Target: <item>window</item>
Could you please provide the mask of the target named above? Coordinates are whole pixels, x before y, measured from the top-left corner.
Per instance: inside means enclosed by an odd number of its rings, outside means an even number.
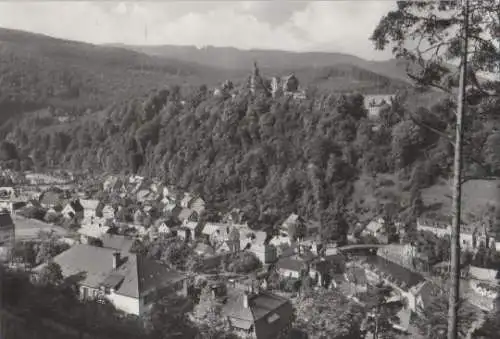
[[[88,297],[89,292],[87,287],[82,287],[82,297],[83,299],[87,299]]]

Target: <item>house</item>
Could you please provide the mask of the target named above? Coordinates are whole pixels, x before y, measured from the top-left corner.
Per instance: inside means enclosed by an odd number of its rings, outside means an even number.
[[[411,307],[412,300],[415,300],[414,290],[415,290],[417,286],[425,282],[425,278],[420,274],[412,271],[402,266],[387,260],[379,256],[371,256],[366,259],[366,264],[364,267],[368,280],[373,283],[383,282],[391,286],[395,292],[408,300]]]
[[[180,204],[182,208],[186,209],[190,208],[191,202],[194,201],[194,196],[188,193],[185,193],[184,196],[181,201]]]
[[[123,183],[120,178],[119,178],[116,176],[110,176],[108,177],[107,177],[103,184],[103,190],[106,191],[110,192],[117,191],[121,189],[123,185]]]
[[[165,220],[159,219],[161,220],[157,220],[154,225],[157,229],[159,234],[169,234],[173,231],[171,230],[173,225],[167,220]]]
[[[177,218],[180,222],[184,222],[186,220],[195,221],[199,221],[199,216],[197,212],[192,210],[188,208],[182,208],[177,217]]]
[[[184,227],[190,230],[191,238],[191,240],[196,240],[198,235],[199,235],[199,228],[200,224],[198,222],[188,221],[190,220],[185,220],[182,225]]]
[[[387,231],[385,226],[385,220],[382,218],[376,218],[368,223],[365,228],[360,235],[365,236],[369,235],[375,237],[379,243],[385,244],[389,244],[389,239]]]
[[[88,199],[80,199],[80,203],[83,207],[84,211],[84,217],[85,223],[88,223],[93,224],[94,220],[98,218],[96,214],[98,207],[100,203],[98,200]]]
[[[197,197],[190,202],[189,207],[199,215],[201,215],[205,210],[205,201],[199,197]]]
[[[261,291],[255,292],[249,292],[234,288],[228,288],[227,294],[222,309],[222,314],[229,322],[233,330],[241,336],[259,339],[274,339],[280,337],[288,337],[287,335],[290,331],[292,326],[293,312],[293,308],[291,302],[287,299],[268,292]]]
[[[345,274],[345,278],[348,283],[353,287],[356,294],[359,293],[366,293],[368,288],[368,282],[365,271],[363,268],[357,267],[348,267]]]
[[[277,260],[278,255],[276,246],[275,246],[267,241],[267,233],[262,231],[256,231],[252,230],[245,225],[232,225],[233,229],[239,233],[238,240],[239,238],[239,249],[243,250],[247,250],[255,254],[260,261],[265,264],[273,262]]]
[[[80,238],[82,243],[84,243],[84,244],[88,242],[89,238],[101,238],[107,233],[110,228],[111,227],[100,224],[86,224],[81,227],[76,231],[80,234]]]
[[[1,213],[0,216],[0,261],[7,261],[11,259],[12,252],[14,248],[15,242],[15,226],[10,214],[11,213]]]
[[[177,231],[177,236],[182,239],[186,241],[192,241],[194,236],[189,228],[185,227],[180,227]]]
[[[211,244],[215,247],[229,240],[229,235],[232,229],[231,225],[220,223],[206,223],[203,228],[201,232],[201,236],[208,240],[210,244]]]
[[[226,223],[242,224],[246,221],[244,212],[239,209],[233,209],[223,217],[223,222]]]
[[[102,241],[102,247],[117,250],[123,253],[130,252],[135,240],[129,236],[117,235],[105,233],[101,236],[100,240]]]
[[[301,279],[303,272],[307,270],[307,265],[302,260],[292,257],[283,257],[278,260],[275,265],[277,273],[281,276],[285,278],[290,278]]]
[[[300,229],[304,227],[304,220],[298,215],[294,213],[292,213],[283,223],[280,228],[280,230],[281,230],[287,234],[289,234],[289,230],[292,226],[296,228],[296,233],[298,233]]]
[[[157,293],[161,293],[167,289],[181,290],[185,278],[179,272],[172,270],[145,257],[127,252],[119,252],[114,249],[97,247],[82,244],[78,244],[53,258],[54,262],[60,266],[64,277],[74,281],[79,286],[79,294],[81,299],[107,299],[118,309],[128,314],[141,315],[148,311],[157,297]],[[35,273],[40,272],[46,263],[35,268]]]
[[[73,219],[82,220],[84,217],[84,209],[79,200],[73,200],[69,202],[68,202],[61,212],[64,218],[69,219]]]
[[[96,216],[105,220],[113,220],[115,217],[115,210],[111,205],[100,202],[96,210]]]
[[[163,191],[162,192],[163,198],[168,198],[174,201],[174,202],[177,200],[178,192],[173,186],[168,185],[163,187]]]

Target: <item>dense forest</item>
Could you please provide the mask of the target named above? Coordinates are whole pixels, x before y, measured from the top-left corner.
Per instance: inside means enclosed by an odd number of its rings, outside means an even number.
[[[98,46],[83,43],[57,39],[45,36],[19,31],[0,28],[0,112],[1,110],[0,123],[21,113],[47,107],[60,108],[65,115],[79,115],[88,110],[101,109],[115,102],[119,102],[131,96],[147,93],[161,84],[200,84],[202,78],[204,83],[215,83],[223,80],[230,74],[226,72],[195,64],[174,60],[149,56],[124,49]]]
[[[96,169],[104,171],[137,173],[148,176],[157,176],[182,188],[200,193],[212,206],[225,209],[235,206],[242,208],[252,217],[251,222],[261,228],[274,225],[293,211],[331,226],[322,230],[326,238],[337,238],[352,223],[366,214],[388,212],[410,221],[422,211],[420,189],[433,184],[436,179],[448,176],[452,163],[452,144],[436,132],[451,132],[454,118],[452,101],[443,96],[439,102],[415,106],[415,92],[401,92],[391,106],[383,110],[377,120],[368,117],[361,94],[325,94],[318,91],[309,91],[307,100],[297,100],[287,97],[273,99],[262,93],[253,96],[244,84],[233,95],[213,96],[206,86],[193,86],[190,91],[181,91],[178,85],[151,92],[147,97],[135,97],[69,123],[60,123],[49,117],[28,116],[15,126],[2,146],[1,159],[21,168],[65,167],[72,169]],[[471,154],[484,166],[499,170],[497,125],[489,120],[472,118],[476,116],[487,117],[494,110],[488,104],[471,109],[468,118],[466,154]],[[366,203],[367,187],[355,189],[360,180],[367,180],[371,187],[398,185],[397,193],[378,189],[376,203]],[[470,162],[467,173],[478,174],[481,168]]]
[[[100,172],[126,172],[158,177],[181,188],[200,193],[217,211],[236,207],[243,208],[250,217],[250,223],[260,228],[272,227],[293,211],[328,226],[322,230],[326,238],[339,238],[347,227],[381,213],[404,220],[410,225],[423,208],[421,189],[434,184],[440,178],[448,178],[453,158],[452,142],[445,135],[454,135],[454,100],[436,91],[421,93],[407,84],[353,65],[341,64],[325,67],[296,69],[296,73],[306,93],[306,99],[296,100],[288,96],[272,98],[265,93],[251,94],[245,79],[248,71],[239,75],[179,61],[160,58],[118,48],[89,45],[16,31],[0,30],[0,107],[2,114],[0,157],[3,166],[18,169],[64,168]],[[486,100],[475,106],[471,103],[466,120],[466,141],[467,175],[480,175],[499,171],[500,165],[498,122],[493,118],[498,108],[498,101]],[[365,108],[363,95],[375,93],[375,89],[387,93],[399,93],[393,103],[382,110],[378,118],[369,117]],[[213,96],[213,84],[235,76],[236,89]],[[278,75],[267,71],[266,77]]]

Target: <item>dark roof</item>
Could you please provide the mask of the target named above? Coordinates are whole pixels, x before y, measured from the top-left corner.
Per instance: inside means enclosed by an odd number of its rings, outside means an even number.
[[[423,276],[392,262],[385,259],[379,256],[372,256],[367,258],[367,262],[376,266],[377,269],[391,276],[401,283],[405,283],[408,288],[417,285],[425,280]]]
[[[291,270],[299,272],[304,268],[304,262],[293,258],[289,258],[285,257],[286,258],[280,258],[276,264],[276,268],[279,269],[284,269]]]
[[[232,326],[242,329],[248,329],[250,325],[254,326],[257,339],[267,339],[276,338],[279,331],[287,327],[292,322],[293,308],[289,300],[285,298],[266,292],[260,292],[254,295],[248,296],[249,307],[245,309],[243,301],[244,294],[241,290],[229,288],[228,291],[228,298],[222,309],[223,314],[229,318]]]
[[[69,204],[73,209],[76,212],[80,212],[84,211],[84,209],[79,200],[74,200],[76,201],[71,201]]]
[[[176,271],[168,268],[154,261],[138,255],[130,253],[121,253],[121,263],[117,269],[113,270],[113,257],[116,250],[114,249],[104,248],[81,244],[77,244],[52,259],[60,265],[64,277],[78,277],[80,284],[94,288],[98,288],[104,284],[115,283],[118,279],[113,276],[124,276],[123,281],[114,289],[117,294],[134,298],[138,298],[146,294],[153,288],[166,287],[183,279],[183,275]],[[45,264],[34,269],[38,272]]]
[[[102,247],[118,250],[124,252],[129,252],[133,245],[134,241],[134,239],[130,237],[121,235],[106,234],[102,236],[101,240],[103,245]]]
[[[9,228],[14,226],[14,223],[10,215],[10,213],[4,213],[0,214],[0,228]]]

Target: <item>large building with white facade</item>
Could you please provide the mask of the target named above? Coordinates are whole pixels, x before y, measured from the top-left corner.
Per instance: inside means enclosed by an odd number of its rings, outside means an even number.
[[[79,286],[80,298],[85,299],[107,299],[118,309],[128,314],[141,315],[148,311],[152,305],[156,296],[164,290],[169,291],[173,289],[179,291],[183,288],[184,276],[178,272],[170,269],[150,259],[125,251],[118,251],[112,248],[96,247],[82,244],[78,244],[55,257],[53,261],[59,265],[65,278],[72,278],[76,280]],[[34,272],[39,272],[45,264],[36,267]]]

